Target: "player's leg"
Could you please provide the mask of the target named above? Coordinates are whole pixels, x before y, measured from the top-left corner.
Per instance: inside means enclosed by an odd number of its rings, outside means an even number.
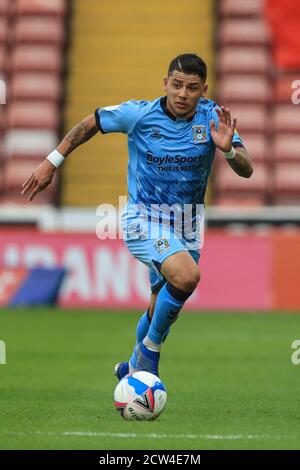
[[[200,273],[197,264],[189,253],[182,251],[169,256],[162,264],[161,271],[167,282],[160,291],[157,297],[152,320],[145,341],[154,349],[159,350],[164,334],[177,319],[179,313],[185,302],[194,291],[200,279]],[[158,345],[157,349],[154,345]]]
[[[192,257],[187,251],[180,251],[166,258],[161,265],[160,272],[167,281],[165,285],[161,288],[156,300],[153,316],[147,335],[141,343],[136,347],[130,361],[130,369],[135,370],[147,370],[158,375],[158,366],[161,346],[164,336],[172,324],[177,320],[179,312],[196,287],[200,279],[200,274],[197,264]]]
[[[129,370],[131,372],[135,370],[148,370],[158,374],[158,363],[160,346],[171,324],[176,320],[179,310],[183,306],[185,298],[188,298],[192,291],[190,291],[198,281],[199,274],[197,266],[182,241],[174,237],[170,238],[163,237],[159,239],[142,239],[142,238],[126,240],[126,245],[133,256],[155,271],[157,276],[157,280],[161,282],[163,286],[156,297],[153,315],[155,319],[155,327],[152,328],[152,319],[149,329],[158,330],[160,325],[160,338],[153,342],[147,335],[134,349],[134,352],[130,359]],[[170,295],[168,289],[166,294],[166,286],[164,283],[170,284],[169,289],[172,287],[172,274],[174,270],[176,266],[181,282],[174,281],[173,292],[176,288],[181,294],[180,299],[171,297],[171,303],[174,302],[170,310]],[[121,368],[116,365],[115,374],[120,379],[127,371],[120,373]],[[173,257],[180,253],[184,255],[175,259]],[[128,369],[128,362],[120,364]],[[167,304],[166,308],[161,307],[166,300]],[[163,277],[166,271],[168,278]],[[145,340],[150,347],[145,346]],[[183,273],[187,273],[184,279],[183,278]],[[174,259],[175,263],[169,261]]]
[[[150,304],[148,308],[144,314],[140,317],[136,331],[136,342],[137,344],[143,340],[147,333],[150,325],[154,309],[156,298],[161,287],[166,282],[157,271],[151,267],[149,267],[149,279],[151,287],[151,291]]]
[[[155,293],[151,292],[150,305],[144,314],[140,318],[137,326],[136,333],[136,343],[135,347],[145,338],[148,332],[150,326],[154,311],[157,297],[160,289],[163,286],[159,286]],[[128,361],[127,361],[116,364],[114,374],[120,379],[129,373],[129,365]],[[163,338],[164,343],[169,332],[169,328],[165,334]]]
[[[138,343],[142,341],[146,335],[149,329],[149,328],[153,314],[156,300],[159,290],[157,292],[153,293],[151,293],[150,304],[146,311],[144,313],[140,318],[137,326],[136,333],[136,343]]]
[[[160,286],[158,290],[153,293],[152,291],[150,301],[150,305],[145,312],[140,318],[137,326],[136,333],[136,344],[137,344],[143,340],[147,334],[149,329],[154,312],[157,297],[162,286]],[[167,336],[169,331],[167,331],[165,337],[164,335],[163,341],[165,341],[166,337]]]
[[[151,291],[150,304],[146,311],[140,316],[136,329],[136,342],[134,350],[135,351],[137,345],[144,339],[148,332],[153,314],[155,306],[156,299],[160,289],[166,281],[158,271],[156,268],[150,265],[150,257],[148,262],[147,256],[149,249],[149,241],[131,240],[127,245],[131,253],[137,258],[149,266],[149,279],[151,287]],[[124,361],[116,364],[114,371],[114,374],[119,380],[133,370],[129,368],[129,361]]]

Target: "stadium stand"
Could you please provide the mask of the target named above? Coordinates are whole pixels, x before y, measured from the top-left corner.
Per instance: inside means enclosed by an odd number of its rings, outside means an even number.
[[[299,101],[294,101],[292,97],[295,90],[300,88],[300,57],[299,53],[300,47],[299,27],[300,5],[298,0],[290,0],[286,2],[282,0],[275,2],[265,0],[265,14],[270,27],[272,42],[271,52],[275,71],[273,92],[274,100],[273,117],[274,133],[273,137],[274,173],[274,204],[300,204],[300,188],[299,184],[300,170],[299,149],[299,145],[300,115]],[[298,99],[300,94],[298,91]]]
[[[255,163],[253,176],[246,183],[233,173],[228,166],[218,160],[215,166],[215,202],[222,206],[229,202],[234,205],[293,204],[300,201],[299,173],[300,175],[299,152],[300,110],[291,101],[292,85],[300,76],[296,69],[292,70],[290,58],[296,60],[293,51],[288,52],[285,44],[280,45],[280,35],[284,43],[283,31],[287,31],[290,25],[286,21],[286,15],[299,13],[299,8],[293,0],[286,11],[283,1],[276,2],[259,0],[222,0],[219,4],[219,16],[220,28],[218,36],[217,69],[218,76],[217,89],[218,93],[217,100],[220,104],[230,107],[233,115],[238,117],[238,130],[242,136],[245,144]],[[282,24],[281,34],[274,36],[274,32],[280,29]],[[283,53],[286,60],[286,66],[283,68]],[[255,193],[255,199],[249,197],[249,193]],[[276,47],[282,52],[275,52]],[[277,63],[272,60],[277,58]],[[281,64],[281,69],[276,68]]]
[[[2,136],[1,157],[1,172],[3,180],[2,191],[0,195],[0,203],[12,202],[17,203],[24,203],[24,198],[20,194],[21,185],[40,161],[57,145],[61,124],[61,108],[63,84],[63,60],[66,38],[65,17],[67,10],[67,2],[63,0],[0,0],[0,74],[7,86],[7,105],[1,107],[0,123]],[[57,178],[53,185],[35,199],[34,204],[54,203],[56,199]]]
[[[255,164],[255,170],[250,180],[245,180],[236,175],[222,157],[216,160],[215,169],[215,203],[222,206],[227,204],[260,206],[268,202],[270,198],[270,190],[268,182],[269,160],[267,151],[269,143],[269,134],[270,104],[272,100],[271,83],[269,74],[270,66],[270,56],[268,48],[269,40],[269,32],[262,18],[263,0],[240,0],[236,1],[228,0],[222,0],[219,4],[219,19],[220,27],[217,39],[217,102],[231,109],[232,115],[238,118],[237,128],[254,160]]]

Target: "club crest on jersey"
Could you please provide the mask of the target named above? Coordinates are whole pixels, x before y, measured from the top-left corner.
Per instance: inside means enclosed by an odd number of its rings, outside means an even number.
[[[170,245],[167,239],[163,238],[156,241],[154,246],[158,252],[158,253],[162,253],[162,252],[170,247]]]
[[[207,138],[206,126],[204,125],[194,125],[196,126],[192,126],[193,138],[193,142],[199,143],[206,142]]]

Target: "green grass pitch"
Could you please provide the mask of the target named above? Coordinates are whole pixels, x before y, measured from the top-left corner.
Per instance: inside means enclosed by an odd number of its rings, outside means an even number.
[[[159,419],[153,422],[125,422],[113,408],[112,395],[116,382],[112,372],[115,362],[129,358],[139,313],[99,311],[64,311],[57,309],[0,310],[0,339],[6,342],[6,365],[0,365],[0,449],[7,449],[200,449],[300,449],[300,403],[299,399],[300,367],[291,363],[292,342],[300,337],[300,316],[295,314],[182,313],[163,347],[160,369],[160,375],[168,390],[167,407]]]

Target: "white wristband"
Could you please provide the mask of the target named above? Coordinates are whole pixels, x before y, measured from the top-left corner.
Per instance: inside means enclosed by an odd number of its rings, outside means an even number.
[[[55,149],[55,150],[50,153],[47,158],[47,160],[48,160],[57,168],[64,162],[65,158],[62,154]]]
[[[223,152],[223,156],[224,155],[226,159],[231,159],[235,158],[236,152],[235,148],[233,146],[229,152]]]

